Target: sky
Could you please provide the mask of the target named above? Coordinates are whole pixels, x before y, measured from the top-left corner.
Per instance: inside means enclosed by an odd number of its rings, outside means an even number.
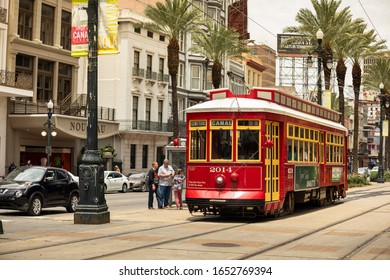
[[[297,26],[298,24],[294,19],[301,8],[307,8],[314,12],[314,9],[310,0],[248,0],[248,27],[251,39],[255,40],[255,44],[265,44],[277,50],[277,34],[283,33],[283,29],[288,26]],[[387,41],[386,46],[390,51],[390,0],[341,0],[340,9],[349,6],[353,18],[363,18],[367,24],[369,29],[376,29],[378,37]],[[350,97],[353,97],[351,72],[352,64],[347,60],[347,68],[345,94]],[[278,71],[277,67],[277,85],[279,82]],[[301,92],[300,88],[296,87],[297,92]]]
[[[248,26],[251,39],[254,39],[257,44],[264,43],[268,45],[276,50],[277,44],[277,34],[282,33],[284,27],[291,26],[296,26],[299,24],[295,21],[295,17],[301,8],[308,8],[314,12],[312,5],[310,0],[248,0]],[[387,40],[388,49],[390,49],[390,0],[341,0],[340,8],[349,7],[353,18],[363,18],[370,29],[376,29],[381,38]]]

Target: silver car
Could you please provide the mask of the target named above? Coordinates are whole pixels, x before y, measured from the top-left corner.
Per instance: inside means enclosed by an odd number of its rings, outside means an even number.
[[[141,192],[146,192],[148,189],[146,183],[146,173],[144,172],[140,173],[133,174],[128,177],[129,183],[129,189],[133,191],[136,190],[143,191]]]
[[[124,193],[128,191],[129,187],[129,183],[127,177],[124,175],[118,172],[112,171],[104,171],[104,183],[105,193],[113,191],[120,191]]]

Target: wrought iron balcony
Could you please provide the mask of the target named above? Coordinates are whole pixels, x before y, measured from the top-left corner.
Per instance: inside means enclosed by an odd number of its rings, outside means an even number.
[[[145,78],[151,80],[157,80],[157,72],[153,72],[149,70],[148,71],[147,69]]]
[[[163,123],[150,121],[143,121],[137,120],[139,121],[132,121],[131,124],[131,130],[151,131],[169,132],[167,123]]]
[[[33,88],[33,82],[32,75],[21,73],[17,73],[4,70],[0,70],[0,85],[8,86],[23,89],[32,90]]]
[[[29,100],[22,100],[16,99],[11,101],[11,114],[29,115],[32,114],[47,114],[47,106],[45,102],[33,102]],[[87,107],[82,104],[74,104],[73,102],[71,106],[67,105],[68,106],[55,105],[53,108],[53,114],[57,114],[64,115],[80,117],[87,117]],[[102,120],[115,121],[115,109],[111,108],[103,107],[98,107],[97,115],[98,119]]]
[[[133,77],[144,78],[145,74],[145,70],[141,68],[133,67],[132,73]]]
[[[167,74],[158,73],[158,81],[161,82],[168,83],[169,81],[169,75]]]

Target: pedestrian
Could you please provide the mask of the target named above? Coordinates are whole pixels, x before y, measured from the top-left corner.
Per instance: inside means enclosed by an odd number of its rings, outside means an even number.
[[[165,159],[162,166],[158,169],[159,183],[158,193],[158,197],[160,197],[161,201],[161,206],[165,208],[166,208],[170,207],[169,203],[169,199],[171,194],[172,182],[172,180],[175,174],[173,169],[169,164],[169,160]]]
[[[28,160],[26,166],[32,166],[31,161],[32,160]]]
[[[16,170],[16,166],[13,161],[11,161],[9,166],[8,169],[8,173],[11,173],[15,168]]]
[[[182,210],[182,191],[184,183],[185,177],[182,173],[182,170],[178,168],[177,173],[174,177],[173,182],[173,187],[175,199],[176,208]]]
[[[153,205],[154,195],[156,195],[156,199],[158,203],[158,205],[159,209],[161,205],[160,205],[157,197],[158,181],[158,165],[157,161],[152,163],[152,167],[149,171],[147,175],[147,181],[149,193],[148,202],[148,209],[152,210],[153,209],[154,209]]]
[[[115,172],[120,173],[121,173],[121,172],[118,166],[116,165],[115,164],[114,170]]]
[[[47,166],[47,158],[46,157],[42,157],[41,160],[41,166]]]

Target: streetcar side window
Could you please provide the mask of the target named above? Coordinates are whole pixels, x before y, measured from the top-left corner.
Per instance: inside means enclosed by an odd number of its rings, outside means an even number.
[[[205,161],[206,159],[207,142],[206,131],[207,127],[206,124],[206,120],[192,120],[194,121],[190,121],[190,132],[189,155],[189,159],[195,161]]]
[[[237,120],[237,154],[236,156],[238,161],[241,160],[249,161],[251,160],[256,161],[260,160],[260,120]]]
[[[232,160],[232,146],[233,124],[232,120],[211,120],[210,126],[211,130],[210,129],[211,136],[210,134],[211,144],[211,160]]]
[[[232,158],[232,131],[230,130],[226,130],[220,129],[218,130],[213,130],[211,131],[212,135],[212,149],[211,153],[212,157],[212,160],[222,159],[223,160],[231,160]]]

